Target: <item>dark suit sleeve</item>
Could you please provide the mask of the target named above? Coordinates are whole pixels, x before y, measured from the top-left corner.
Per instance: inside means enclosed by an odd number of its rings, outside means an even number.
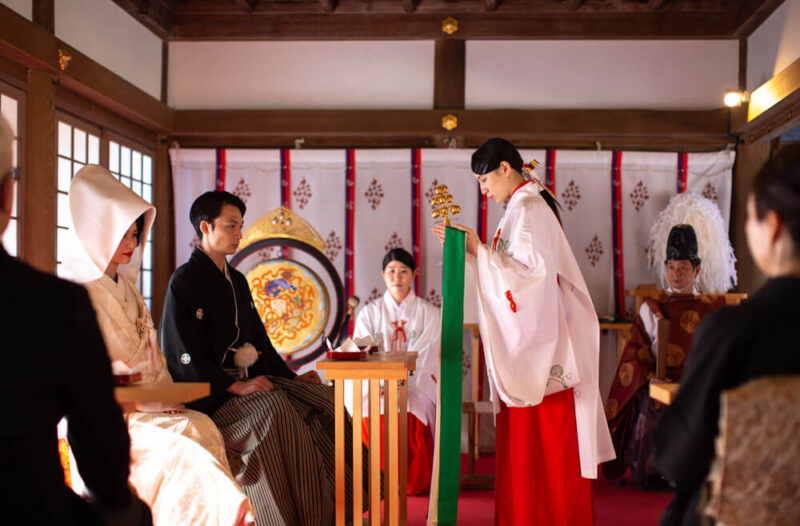
[[[232,377],[225,373],[220,365],[214,362],[211,357],[206,355],[205,349],[208,345],[204,340],[203,322],[196,316],[189,283],[180,277],[174,275],[167,290],[159,334],[161,348],[165,355],[170,372],[175,381],[194,382],[210,382],[211,396],[225,392],[234,381]]]
[[[65,413],[68,420],[69,441],[76,458],[80,474],[89,490],[102,503],[117,506],[128,506],[132,500],[128,485],[129,465],[129,439],[127,429],[120,408],[114,398],[114,387],[109,358],[87,294],[83,289],[77,289],[71,307],[62,313],[70,319],[67,326],[74,332],[64,339],[65,355],[63,377],[65,382],[64,389]]]
[[[286,364],[274,348],[270,340],[256,309],[252,307],[250,311],[251,320],[250,322],[254,328],[255,338],[254,347],[261,352],[261,358],[250,371],[251,377],[262,374],[292,379],[297,376]]]
[[[723,309],[705,318],[699,325],[693,340],[692,350],[676,398],[662,416],[655,434],[655,456],[656,464],[668,478],[674,481],[679,489],[692,491],[702,483],[708,473],[714,454],[714,440],[717,434],[720,409],[720,394],[730,383],[730,365],[736,358],[737,325],[733,311]]]

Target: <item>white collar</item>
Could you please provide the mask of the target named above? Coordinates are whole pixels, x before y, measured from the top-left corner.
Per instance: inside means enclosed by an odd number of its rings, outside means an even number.
[[[399,304],[395,302],[388,290],[386,290],[383,296],[384,303],[388,310],[398,316],[409,310],[414,304],[416,299],[416,295],[413,289],[411,289],[405,298]]]
[[[691,294],[697,296],[695,295],[700,295],[700,293],[697,289],[695,285],[693,284],[692,290]],[[666,292],[670,294],[676,294],[676,292],[672,289],[673,288],[669,286],[666,288]]]

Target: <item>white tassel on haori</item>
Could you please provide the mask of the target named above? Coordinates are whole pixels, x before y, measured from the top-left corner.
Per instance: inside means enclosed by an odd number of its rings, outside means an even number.
[[[259,353],[251,343],[245,343],[234,350],[234,364],[239,368],[243,369],[252,365],[257,361]]]
[[[701,271],[694,285],[702,293],[725,293],[737,285],[737,275],[735,267],[736,260],[720,210],[714,202],[695,193],[686,192],[677,195],[671,199],[668,205],[657,217],[650,231],[649,256],[648,266],[656,268],[662,288],[667,288],[665,257],[667,241],[671,227],[680,224],[689,224],[694,228],[698,242],[698,254],[701,261]]]

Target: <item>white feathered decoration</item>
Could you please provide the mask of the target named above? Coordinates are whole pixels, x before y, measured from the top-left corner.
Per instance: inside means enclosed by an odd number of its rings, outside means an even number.
[[[665,257],[668,236],[672,227],[679,224],[689,224],[694,228],[698,242],[698,254],[701,260],[701,270],[695,285],[700,292],[711,293],[724,293],[735,287],[737,280],[735,265],[736,260],[720,210],[714,202],[695,193],[686,192],[677,195],[671,199],[668,205],[657,217],[650,231],[649,256],[648,266],[656,268],[662,288],[667,288]]]
[[[254,364],[258,358],[258,351],[248,341],[234,351],[234,364],[239,368],[246,368]]]

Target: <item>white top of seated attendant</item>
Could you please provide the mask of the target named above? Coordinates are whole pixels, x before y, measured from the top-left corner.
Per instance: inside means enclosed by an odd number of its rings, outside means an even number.
[[[137,245],[129,263],[118,265],[117,273],[135,284],[142,260],[144,248],[156,214],[156,208],[134,193],[105,168],[98,165],[86,165],[73,177],[70,188],[69,199],[71,221],[64,264],[65,276],[76,282],[84,283],[95,280],[103,276],[125,234],[140,215],[145,214],[144,225]]]

